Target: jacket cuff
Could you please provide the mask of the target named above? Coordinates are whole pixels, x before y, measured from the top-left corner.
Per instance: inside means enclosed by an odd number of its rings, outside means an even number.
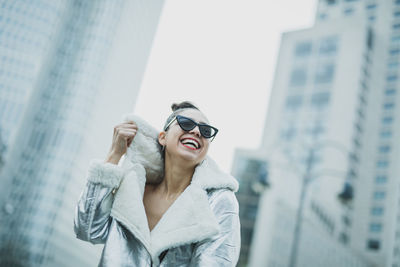
[[[88,171],[88,181],[96,184],[100,184],[106,187],[114,188],[118,187],[124,175],[124,173],[121,167],[117,165],[111,163],[107,163],[100,160],[91,160]]]

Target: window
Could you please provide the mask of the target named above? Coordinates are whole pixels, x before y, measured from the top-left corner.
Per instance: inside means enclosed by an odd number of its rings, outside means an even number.
[[[386,160],[379,160],[376,164],[377,167],[380,168],[385,168],[389,166],[389,162]]]
[[[335,37],[328,37],[326,38],[321,40],[320,44],[319,53],[325,55],[331,55],[336,53],[337,47],[337,38]]]
[[[390,138],[392,136],[392,132],[389,130],[384,130],[380,132],[380,136],[383,138]]]
[[[316,93],[312,95],[311,102],[314,107],[320,108],[325,106],[329,103],[330,97],[330,93],[324,92],[322,93]]]
[[[379,216],[383,215],[384,210],[383,207],[372,207],[371,210],[371,215],[375,216]]]
[[[379,152],[382,153],[389,153],[391,149],[392,148],[388,145],[383,145],[379,147]]]
[[[344,10],[344,14],[346,15],[350,15],[354,13],[354,9],[352,8],[347,8]]]
[[[296,134],[296,129],[294,127],[290,127],[286,129],[283,129],[281,132],[282,139],[283,138],[287,140],[292,140]]]
[[[306,71],[304,68],[299,68],[292,70],[292,71],[290,79],[290,86],[304,86],[306,83],[307,76]]]
[[[312,43],[308,41],[306,42],[301,42],[296,45],[295,50],[295,55],[299,57],[303,57],[308,56],[311,54],[312,48]]]
[[[393,103],[384,103],[383,107],[384,107],[385,110],[389,110],[394,108],[395,104]]]
[[[293,110],[297,110],[302,104],[303,100],[303,97],[300,95],[295,95],[293,96],[288,96],[286,100],[286,105],[287,109]]]
[[[376,184],[385,184],[387,181],[387,176],[385,175],[380,175],[376,176],[375,180]]]
[[[395,89],[386,89],[385,91],[385,95],[389,96],[394,95],[395,95],[396,91]]]
[[[392,14],[396,17],[400,17],[400,11],[396,11]]]
[[[336,4],[336,0],[326,0],[326,1],[328,5],[332,5]]]
[[[395,31],[396,30],[400,29],[400,23],[396,23],[392,25],[392,27]]]
[[[367,248],[371,250],[379,250],[380,246],[380,242],[379,240],[371,239],[367,241]]]
[[[396,48],[391,48],[389,52],[391,56],[394,56],[399,54],[400,53],[400,49]],[[393,77],[396,76],[396,80],[397,78],[397,76],[396,75],[392,75]],[[399,25],[400,27],[400,24]]]
[[[380,191],[375,191],[373,195],[373,198],[376,200],[380,200],[384,199],[386,194],[384,193],[386,192]]]
[[[369,228],[371,232],[381,232],[383,227],[382,228],[382,224],[378,223],[371,223]]]
[[[372,9],[375,9],[377,5],[375,4],[370,4],[365,7],[370,10]]]
[[[393,117],[387,116],[382,118],[382,123],[387,124],[391,124],[393,121]]]
[[[397,62],[392,62],[388,63],[388,68],[393,69],[397,69],[399,67],[399,63]]]
[[[323,64],[325,65],[321,65],[317,68],[315,76],[315,83],[318,84],[328,83],[332,82],[334,74],[334,65],[332,64]]]

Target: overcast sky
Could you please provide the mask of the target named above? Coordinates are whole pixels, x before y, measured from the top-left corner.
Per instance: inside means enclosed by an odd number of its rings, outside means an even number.
[[[166,2],[160,20],[152,51],[136,105],[135,112],[160,130],[165,120],[171,112],[170,107],[171,103],[186,100],[194,102],[205,114],[213,125],[220,130],[209,151],[209,155],[217,161],[223,170],[230,172],[235,148],[253,149],[259,146],[266,116],[272,82],[279,49],[280,40],[282,32],[311,27],[314,22],[317,0],[282,0],[278,1],[256,0],[171,0]]]

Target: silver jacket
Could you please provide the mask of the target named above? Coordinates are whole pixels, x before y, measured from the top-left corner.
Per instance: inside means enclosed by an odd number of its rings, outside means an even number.
[[[125,120],[134,120],[137,124],[139,129],[121,164],[117,165],[95,161],[90,164],[87,177],[88,181],[82,193],[77,205],[74,223],[74,230],[78,238],[96,244],[104,244],[99,266],[175,266],[235,266],[238,260],[240,248],[240,228],[238,203],[234,193],[239,188],[236,180],[231,176],[221,171],[212,159],[208,157],[200,164],[196,168],[190,184],[164,214],[152,231],[149,230],[147,219],[143,204],[143,196],[145,183],[158,183],[163,176],[163,162],[157,142],[157,131],[139,118],[129,114]]]

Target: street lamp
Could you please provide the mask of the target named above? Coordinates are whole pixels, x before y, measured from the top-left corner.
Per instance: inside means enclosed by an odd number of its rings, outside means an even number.
[[[296,217],[296,222],[294,231],[294,235],[291,250],[289,267],[295,267],[297,263],[298,248],[300,239],[301,230],[303,215],[305,198],[307,193],[308,185],[322,175],[313,176],[313,171],[315,156],[316,151],[326,146],[331,146],[336,148],[348,155],[348,151],[344,147],[337,143],[332,141],[325,141],[312,146],[308,151],[308,154],[306,162],[306,168],[302,179],[300,199],[299,200],[299,206],[297,210]],[[337,196],[343,201],[348,201],[352,199],[353,195],[352,188],[350,184],[346,183],[343,192]]]

